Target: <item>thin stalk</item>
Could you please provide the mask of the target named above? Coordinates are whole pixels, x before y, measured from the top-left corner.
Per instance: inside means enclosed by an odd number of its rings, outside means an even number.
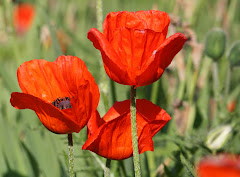
[[[112,103],[113,105],[116,101],[116,91],[115,84],[113,80],[110,80],[111,92],[112,99]]]
[[[119,160],[121,161],[118,161],[118,162],[120,166],[120,168],[122,173],[121,173],[123,177],[127,177],[127,175],[125,167],[123,161]]]
[[[151,100],[155,105],[157,103],[158,93],[159,88],[159,84],[160,80],[157,81],[152,84],[151,95]]]
[[[155,168],[156,170],[155,159],[154,152],[146,152],[147,157],[147,161],[150,173],[150,175],[149,173],[150,177],[154,177],[155,175]],[[156,81],[156,82],[152,84],[151,95],[151,99],[152,103],[157,104],[158,95],[159,87],[160,80]]]
[[[68,153],[69,161],[69,175],[70,177],[74,177],[74,152],[73,143],[72,134],[70,134],[72,133],[68,134],[68,145],[69,155]]]
[[[199,70],[197,70],[193,73],[193,77],[192,80],[193,80],[190,86],[189,93],[189,104],[191,105],[192,104],[194,100],[194,96],[197,84],[197,82],[199,74]]]
[[[232,73],[231,68],[232,70],[231,66],[228,66],[227,77],[226,76],[225,89],[225,98],[227,98],[229,93],[230,84],[231,78],[231,71]]]
[[[216,109],[215,116],[219,115],[218,114],[219,103],[220,99],[219,86],[219,77],[218,68],[218,64],[217,62],[213,62],[213,81],[214,91],[214,95],[216,103]]]
[[[97,27],[99,31],[102,31],[103,15],[103,11],[102,8],[103,10],[102,4],[102,0],[97,0],[96,3],[96,10],[97,14],[96,12],[97,23]]]
[[[100,73],[100,77],[99,86],[100,94],[102,98],[104,105],[106,113],[107,112],[109,108],[109,102],[108,98],[109,88],[109,81],[106,75],[105,70],[103,64],[101,60],[99,60]],[[96,0],[96,13],[97,27],[99,31],[101,31],[103,30],[102,26],[103,22],[103,11],[102,0]]]
[[[110,177],[110,173],[111,161],[112,160],[108,159],[106,161],[106,165],[104,171],[104,177]]]
[[[137,128],[136,111],[136,90],[133,85],[132,87],[131,85],[131,102],[130,106],[131,114],[131,129],[132,135],[133,153],[133,157],[134,165],[135,177],[141,177],[140,163],[139,154],[138,145]]]
[[[106,74],[103,73],[105,73],[103,68],[103,64],[100,62],[101,71],[101,75],[104,77],[101,77],[102,84],[102,88],[100,88],[101,93],[103,96],[104,104],[106,113],[109,107],[108,97],[107,95],[108,91],[108,87],[107,86],[104,90],[103,87],[104,87],[103,85],[106,84],[107,84]],[[97,27],[99,31],[101,31],[103,30],[102,26],[103,22],[103,11],[102,0],[97,0],[96,3],[96,9]],[[104,169],[104,177],[110,177],[111,172],[110,170],[111,164],[111,160],[109,159],[106,160],[106,165]],[[114,86],[113,84],[115,83],[109,83],[111,84],[111,88],[112,94],[113,99],[115,99],[115,95],[116,95]],[[111,80],[110,82],[112,82]]]
[[[155,168],[156,170],[155,159],[154,152],[148,151],[146,152],[148,165],[150,174],[148,175],[151,177],[155,177]]]

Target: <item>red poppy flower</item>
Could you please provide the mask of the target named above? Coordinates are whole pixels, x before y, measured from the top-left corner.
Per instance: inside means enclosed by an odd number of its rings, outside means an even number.
[[[88,123],[88,128],[89,132],[87,141],[85,143],[82,148],[84,150],[89,150],[101,156],[109,159],[120,160],[125,159],[133,155],[132,142],[131,130],[130,109],[130,99],[122,102],[117,102],[113,105],[102,119],[101,119],[97,111],[90,119]],[[153,143],[152,138],[171,118],[164,110],[148,101],[144,99],[141,99],[136,101],[137,117],[137,128],[139,152],[140,154],[146,151],[153,151]]]
[[[103,24],[103,34],[94,28],[90,29],[88,33],[88,37],[93,43],[94,47],[100,50],[102,55],[104,65],[106,72],[111,79],[121,84],[135,86],[144,86],[152,83],[158,80],[171,62],[173,58],[182,48],[187,39],[183,34],[177,33],[166,39],[170,19],[167,13],[159,11],[149,10],[151,11],[126,12],[128,11],[116,12],[112,12],[107,15]]]
[[[43,60],[33,60],[23,63],[17,70],[18,81],[23,93],[16,92],[12,93],[10,103],[11,101],[12,106],[18,109],[30,109],[35,111],[43,125],[49,130],[55,133],[64,134],[75,132],[79,132],[87,123],[92,114],[96,111],[100,96],[98,87],[92,75],[91,75],[83,61],[79,58],[71,56],[59,56],[55,62],[50,62]]]
[[[19,34],[24,34],[31,26],[32,22],[34,18],[35,12],[34,6],[30,5],[32,4],[24,3],[22,3],[15,7],[13,14],[13,22],[15,29],[18,35]]]
[[[198,173],[199,177],[240,177],[240,157],[238,156],[229,155],[225,154],[226,155],[214,156],[208,157],[200,161],[199,165],[198,166]]]

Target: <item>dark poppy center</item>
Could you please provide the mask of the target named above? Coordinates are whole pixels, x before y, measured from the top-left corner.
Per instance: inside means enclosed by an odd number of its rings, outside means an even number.
[[[64,109],[72,108],[70,100],[70,97],[60,97],[58,98],[52,102],[53,105],[61,110]]]

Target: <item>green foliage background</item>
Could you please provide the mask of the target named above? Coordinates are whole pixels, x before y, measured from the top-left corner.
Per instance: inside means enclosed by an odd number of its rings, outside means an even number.
[[[142,176],[195,176],[195,171],[194,167],[203,156],[224,152],[240,154],[240,113],[239,109],[240,101],[239,97],[240,87],[239,68],[231,68],[231,83],[227,82],[228,63],[227,52],[233,42],[240,39],[239,31],[240,27],[240,0],[197,0],[193,1],[183,0],[103,0],[103,18],[111,11],[131,11],[155,9],[168,12],[176,24],[171,23],[173,31],[182,32],[189,37],[189,41],[175,58],[180,57],[184,65],[180,67],[178,62],[174,61],[159,81],[149,86],[138,88],[137,98],[145,98],[162,107],[172,116],[172,120],[154,138],[154,152],[148,152],[141,155]],[[66,49],[66,55],[74,55],[83,59],[103,91],[107,94],[107,98],[101,97],[98,109],[102,116],[115,100],[120,101],[129,98],[130,87],[110,82],[109,78],[100,74],[101,58],[99,51],[94,48],[91,42],[87,38],[87,33],[90,28],[97,28],[96,13],[96,0],[77,1],[73,0],[59,0],[23,1],[33,3],[36,9],[36,15],[31,29],[23,37],[16,36],[12,24],[12,12],[15,5],[11,0],[0,0],[0,7],[0,176],[7,177],[50,177],[67,176],[67,135],[56,135],[46,130],[40,122],[34,112],[29,110],[17,110],[10,105],[10,96],[12,92],[21,91],[18,85],[16,72],[19,65],[25,61],[42,58],[53,62],[58,56],[63,54],[57,35],[58,31],[62,34]],[[104,159],[88,151],[82,151],[81,148],[86,139],[86,128],[78,134],[74,134],[75,166],[76,176],[103,176]],[[212,69],[213,61],[205,55],[203,47],[207,32],[215,27],[221,28],[225,31],[227,38],[225,54],[218,62],[219,87],[215,89],[213,84],[214,79]],[[210,130],[217,129],[224,125],[230,126],[232,130],[219,149],[211,149],[206,143]],[[132,158],[122,161],[112,161],[112,172],[114,176],[134,176]],[[49,30],[52,41],[51,45],[41,41],[42,26],[46,26]],[[227,111],[227,106],[234,101],[236,102],[235,110],[231,112]],[[216,103],[215,92],[220,93]],[[114,98],[112,88],[116,90],[116,98]],[[225,91],[229,86],[229,92]],[[199,60],[199,64],[194,63]],[[196,52],[199,48],[200,52]]]

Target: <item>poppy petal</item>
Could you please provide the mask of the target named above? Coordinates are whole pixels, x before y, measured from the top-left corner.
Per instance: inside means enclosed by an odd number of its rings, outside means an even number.
[[[152,137],[171,119],[170,115],[163,109],[160,107],[145,99],[141,99],[137,100],[137,109],[138,113],[142,115],[143,117],[150,125],[152,136]]]
[[[14,27],[18,35],[19,34],[23,34],[31,27],[35,14],[35,10],[33,5],[26,3],[22,3],[20,4],[14,8],[13,17],[13,21]]]
[[[77,57],[69,56],[59,56],[55,62],[58,65],[59,69],[59,73],[62,74],[64,82],[65,82],[66,86],[71,94],[75,97],[71,99],[72,104],[72,108],[75,110],[76,114],[77,121],[80,127],[84,127],[86,124],[92,113],[93,114],[97,108],[99,100],[100,95],[99,90],[94,78],[88,70],[85,64],[82,60]]]
[[[150,11],[146,11],[128,12],[129,11],[113,12],[109,13],[105,19],[103,25],[103,32],[104,36],[106,36],[107,40],[110,41],[115,37],[114,33],[117,28],[122,28],[139,29],[149,29],[157,32],[161,32],[166,36],[163,38],[166,38],[168,28],[170,21],[170,19],[167,13],[162,11],[148,10]]]
[[[95,111],[95,114],[94,112],[88,122],[87,126],[88,128],[88,137],[94,133],[96,131],[98,131],[96,130],[106,122],[100,117],[100,115],[98,111]]]
[[[240,156],[236,155],[224,154],[220,154],[220,155],[204,157],[206,158],[202,159],[198,165],[197,172],[199,176],[200,177],[227,177],[225,176],[232,177],[239,177],[240,175]]]
[[[160,32],[156,32],[148,29],[144,30],[144,29],[140,30],[127,28],[122,28],[120,29],[116,29],[114,33],[114,37],[112,41],[110,42],[114,50],[121,59],[122,63],[128,72],[129,76],[130,77],[132,82],[130,85],[136,85],[136,83],[135,79],[141,72],[148,60],[156,49],[160,46],[165,39],[165,35],[164,34]],[[123,82],[125,81],[121,81],[121,83]]]
[[[131,126],[130,113],[129,113],[114,119],[104,124],[96,131],[88,139],[83,146],[82,150],[89,150],[94,152],[98,154],[103,157],[116,160],[121,160],[131,157],[133,152],[132,147],[131,130]],[[150,130],[148,126],[146,121],[144,121],[140,115],[137,119],[139,126],[138,133],[139,141],[142,145],[139,145],[139,152],[142,153],[148,150],[153,150],[151,135]]]
[[[73,109],[67,109],[61,110],[57,108],[51,104],[46,102],[45,101],[38,98],[29,94],[23,93],[13,92],[11,95],[10,103],[11,101],[12,106],[18,109],[30,109],[36,112],[40,120],[45,127],[52,132],[62,134],[66,134],[76,132],[77,134],[80,130],[80,128],[76,122],[69,118],[70,116],[74,117],[75,115],[72,110]]]
[[[115,102],[114,104],[108,111],[104,116],[103,119],[105,122],[108,122],[122,115],[130,112],[130,100],[124,100],[126,101],[119,102]]]
[[[138,85],[136,86],[141,86],[150,84],[154,82],[160,78],[164,71],[170,64],[175,55],[181,50],[183,46],[187,39],[184,35],[180,33],[176,33],[168,38],[163,42],[159,48],[154,51],[153,51],[152,55],[142,69],[142,73],[136,78]]]
[[[61,74],[59,74],[59,70],[56,64],[52,62],[50,62],[43,60],[35,60],[37,59],[26,62],[25,62],[18,68],[17,73],[19,85],[23,92],[34,96],[42,99],[50,103],[54,100],[59,97],[74,97],[68,91],[65,84]]]
[[[101,122],[102,125],[96,130],[96,127],[101,124],[96,123],[96,119],[102,119],[98,116],[95,116],[93,121],[92,125],[94,124],[95,128],[90,127],[90,128],[95,130],[93,132],[81,149],[85,150],[89,150],[98,154],[99,155],[109,159],[120,160],[125,159],[131,156],[133,152],[132,149],[131,126],[130,109],[130,99],[122,102],[116,102],[103,118],[106,122],[105,123]],[[156,133],[158,131],[166,124],[170,117],[166,117],[160,118],[164,111],[159,107],[146,100],[137,100],[137,130],[139,146],[139,153],[142,153],[146,151],[153,151],[153,143],[152,138]],[[152,112],[149,119],[145,117],[148,112]],[[147,111],[146,109],[152,109]],[[157,110],[154,109],[157,108]]]
[[[94,28],[93,28],[89,30],[88,35],[88,39],[92,41],[95,48],[99,49],[101,52],[106,72],[111,79],[117,82],[121,82],[119,81],[124,80],[127,82],[125,84],[127,85],[129,78],[127,73],[121,61],[116,53],[113,48],[103,34],[96,29]],[[120,75],[118,74],[121,73]]]

